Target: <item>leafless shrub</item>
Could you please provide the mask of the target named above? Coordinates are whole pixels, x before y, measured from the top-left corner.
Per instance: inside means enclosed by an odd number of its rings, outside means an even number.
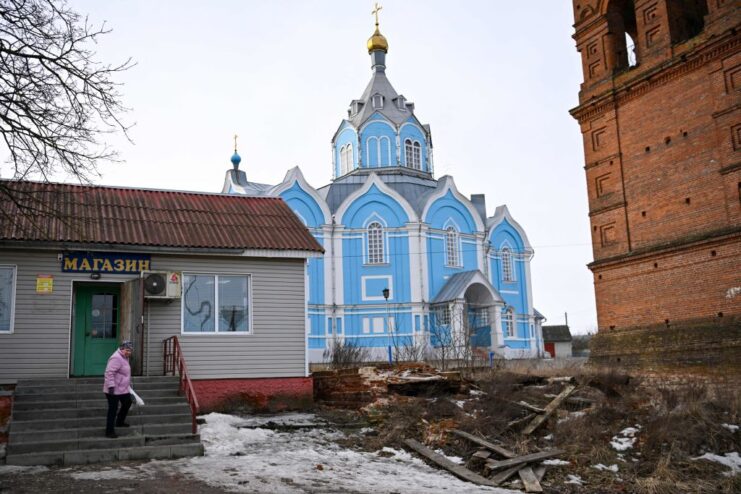
[[[332,369],[339,369],[356,367],[370,360],[368,349],[358,345],[352,341],[344,340],[346,341],[336,343],[324,350],[323,355],[324,362]]]

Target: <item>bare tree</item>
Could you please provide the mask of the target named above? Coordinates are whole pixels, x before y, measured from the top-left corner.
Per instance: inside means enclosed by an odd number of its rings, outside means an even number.
[[[0,0],[0,134],[8,151],[13,179],[35,178],[47,181],[57,172],[72,176],[84,184],[98,175],[97,166],[100,161],[116,161],[119,155],[101,139],[105,134],[121,131],[127,136],[128,126],[119,118],[125,111],[114,75],[133,66],[130,59],[119,65],[101,64],[95,60],[95,53],[91,48],[101,36],[111,31],[106,26],[94,27],[84,18],[69,8],[65,1],[43,0]],[[13,189],[0,185],[0,193],[11,194]]]

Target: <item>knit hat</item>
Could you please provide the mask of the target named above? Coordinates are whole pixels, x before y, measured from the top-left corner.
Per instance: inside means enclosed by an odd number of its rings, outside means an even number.
[[[124,349],[133,350],[133,343],[129,340],[125,340],[120,344],[119,349],[123,350]]]

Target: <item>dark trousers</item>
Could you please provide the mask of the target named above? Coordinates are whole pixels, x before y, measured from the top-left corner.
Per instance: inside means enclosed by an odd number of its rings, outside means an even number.
[[[114,420],[116,425],[124,423],[127,415],[132,403],[131,395],[129,393],[117,395],[105,393],[108,401],[108,406],[106,426],[106,433],[114,433]],[[118,411],[118,405],[120,401],[121,407]]]

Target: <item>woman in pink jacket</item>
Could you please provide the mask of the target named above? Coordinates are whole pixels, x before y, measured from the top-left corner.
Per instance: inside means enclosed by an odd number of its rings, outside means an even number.
[[[125,420],[132,403],[130,392],[131,372],[129,361],[133,347],[131,341],[124,341],[108,360],[104,376],[104,392],[107,398],[108,404],[107,418],[105,435],[109,438],[117,438],[114,427],[114,419],[116,427],[129,427]],[[118,403],[122,404],[119,411]]]

